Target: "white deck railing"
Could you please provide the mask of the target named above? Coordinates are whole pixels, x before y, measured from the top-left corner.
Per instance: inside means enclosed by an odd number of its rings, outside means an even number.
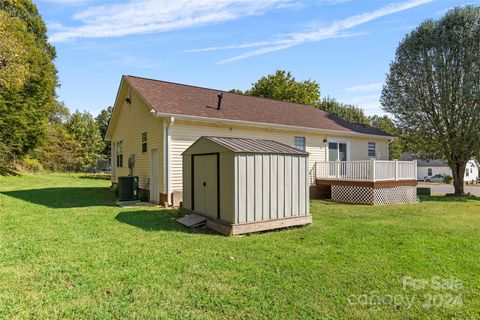
[[[361,181],[388,181],[411,180],[416,180],[417,172],[416,161],[400,161],[396,160],[392,161],[376,160],[367,160],[365,161],[334,161],[316,162],[315,167],[315,173],[316,179],[342,180]]]

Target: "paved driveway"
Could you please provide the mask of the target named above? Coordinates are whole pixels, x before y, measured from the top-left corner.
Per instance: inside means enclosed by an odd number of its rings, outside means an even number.
[[[453,193],[454,189],[453,185],[445,184],[420,183],[417,185],[420,187],[430,187],[432,192],[432,195],[444,195],[448,193]],[[480,196],[480,185],[478,186],[472,186],[466,185],[465,188],[465,193],[470,193],[473,195]]]

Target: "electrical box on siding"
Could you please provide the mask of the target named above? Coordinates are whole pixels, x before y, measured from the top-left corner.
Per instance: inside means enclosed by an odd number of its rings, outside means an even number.
[[[200,138],[183,153],[183,208],[207,217],[207,226],[226,234],[237,234],[267,230],[311,223],[312,219],[309,213],[309,187],[308,152],[274,141],[226,137],[214,137],[206,136]]]

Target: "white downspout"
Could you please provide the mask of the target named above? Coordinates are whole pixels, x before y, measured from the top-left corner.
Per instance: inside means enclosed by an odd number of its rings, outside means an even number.
[[[164,164],[163,168],[164,170],[163,174],[164,180],[164,192],[167,196],[167,201],[168,205],[172,205],[171,196],[171,174],[170,176],[171,168],[171,157],[170,153],[171,147],[171,142],[170,129],[173,125],[175,120],[173,116],[164,120],[163,133],[164,142],[163,140],[164,151],[163,149]]]
[[[390,150],[390,144],[394,142],[395,138],[392,138],[388,140],[387,145],[387,151],[386,160],[390,160],[389,152]]]

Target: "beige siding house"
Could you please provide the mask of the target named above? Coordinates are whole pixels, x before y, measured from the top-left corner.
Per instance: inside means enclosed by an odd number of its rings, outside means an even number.
[[[305,150],[309,153],[309,163],[310,183],[315,183],[317,163],[336,161],[353,162],[363,160],[388,160],[388,146],[393,137],[372,127],[347,122],[316,108],[304,105],[253,97],[179,84],[130,76],[122,76],[106,138],[112,143],[112,182],[116,183],[119,176],[132,174],[139,177],[139,184],[143,195],[158,203],[178,204],[182,197],[182,153],[198,139],[203,136],[210,136],[267,139],[276,141]]]

